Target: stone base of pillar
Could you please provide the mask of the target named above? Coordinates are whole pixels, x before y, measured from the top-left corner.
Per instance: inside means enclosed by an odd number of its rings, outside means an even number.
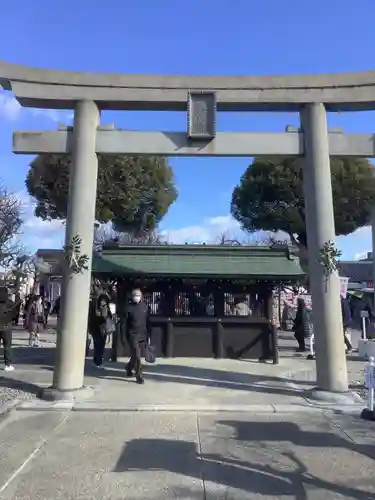
[[[92,397],[94,393],[94,389],[88,386],[84,386],[81,388],[76,390],[70,391],[63,391],[50,387],[41,389],[38,397],[43,400],[52,402],[55,401],[61,401],[74,402],[86,400]]]
[[[318,388],[314,388],[314,389],[306,391],[304,396],[310,403],[317,404],[324,404],[344,406],[356,405],[363,404],[362,398],[356,393],[351,391],[343,392],[334,392],[322,390]]]
[[[366,408],[364,409],[363,409],[361,413],[361,417],[363,420],[370,421],[375,421],[375,412],[370,410],[371,409]]]

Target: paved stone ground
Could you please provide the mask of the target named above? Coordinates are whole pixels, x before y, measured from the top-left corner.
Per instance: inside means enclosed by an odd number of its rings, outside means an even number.
[[[91,367],[91,363],[87,361],[86,384],[102,388],[101,405],[112,403],[116,400],[119,388],[120,394],[124,393],[123,400],[127,400],[129,405],[138,406],[146,404],[183,405],[199,407],[211,404],[232,406],[241,400],[243,405],[264,404],[266,394],[266,404],[283,405],[290,404],[296,400],[296,387],[303,389],[313,388],[315,381],[315,362],[306,360],[306,355],[295,354],[295,342],[291,332],[280,332],[280,364],[276,366],[247,361],[179,359],[160,359],[155,366],[147,366],[145,372],[147,384],[142,393],[133,389],[131,398],[126,397],[130,387],[134,387],[132,381],[124,379],[123,362],[114,364],[108,363],[105,371],[99,373]],[[14,331],[14,356],[17,371],[0,376],[0,405],[15,400],[28,400],[34,398],[40,386],[51,385],[54,350],[56,334],[53,328],[41,333],[41,348],[27,348],[28,334],[19,328]],[[363,383],[363,372],[364,362],[354,355],[348,358],[348,369],[351,388],[364,396]],[[360,335],[359,331],[352,330],[352,338],[355,346]],[[285,378],[294,383],[295,387],[285,385]],[[163,397],[158,396],[163,387]]]
[[[96,389],[92,400],[57,406],[35,400],[23,402],[16,409],[0,417],[0,500],[98,499],[131,500],[205,499],[234,500],[263,499],[330,500],[351,499],[362,500],[375,498],[374,460],[375,456],[375,424],[359,419],[361,406],[336,412],[308,404],[304,391],[314,385],[314,363],[295,353],[292,334],[282,332],[280,364],[276,366],[247,361],[184,359],[159,360],[156,365],[145,367],[146,385],[139,386],[124,377],[124,363],[107,364],[105,370],[97,371],[87,362],[85,383]],[[3,386],[33,397],[39,388],[51,384],[55,337],[52,330],[42,334],[42,348],[26,348],[27,334],[17,331],[14,336],[14,354],[17,370],[1,378]],[[354,359],[348,362],[350,379],[362,378],[363,361]]]
[[[189,499],[236,500],[260,499],[335,500],[345,499],[366,500],[375,498],[374,460],[375,456],[374,425],[360,420],[354,415],[336,415],[331,412],[284,413],[219,413],[187,412],[183,413],[73,412],[17,411],[6,416],[0,423],[0,499],[5,500],[71,500],[75,499],[148,500]]]

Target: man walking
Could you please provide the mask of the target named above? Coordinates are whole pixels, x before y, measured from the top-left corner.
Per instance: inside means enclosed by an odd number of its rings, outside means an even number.
[[[4,371],[13,371],[14,369],[11,363],[12,330],[11,325],[15,312],[15,308],[17,307],[17,303],[12,302],[9,298],[8,291],[6,287],[0,287],[0,340],[3,344],[4,356]]]
[[[142,299],[142,293],[140,289],[134,289],[132,292],[132,298],[127,307],[126,317],[124,326],[126,339],[129,345],[131,356],[126,368],[126,374],[129,378],[133,376],[133,371],[135,372],[136,382],[143,385],[144,381],[142,374],[141,357],[146,347],[151,334],[150,314],[149,309]]]

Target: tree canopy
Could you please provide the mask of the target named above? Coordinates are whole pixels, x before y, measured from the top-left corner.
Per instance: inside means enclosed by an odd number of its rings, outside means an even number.
[[[305,208],[302,181],[303,168],[301,160],[297,158],[255,158],[252,164],[246,169],[232,195],[231,212],[235,219],[239,221],[244,229],[249,232],[265,230],[273,232],[282,231],[289,235],[293,242],[305,247],[307,243],[305,219]],[[370,212],[375,200],[375,174],[373,165],[366,159],[348,157],[342,158],[331,157],[332,188],[334,208],[336,235],[347,235],[359,228],[368,225],[370,221]]]
[[[166,214],[171,204],[176,200],[178,195],[174,182],[173,170],[169,165],[167,159],[162,157],[147,156],[98,155],[98,174],[96,212],[96,220],[102,223],[112,222],[114,228],[119,231],[124,231],[135,234],[153,230]],[[67,155],[45,154],[36,157],[31,164],[25,183],[29,193],[36,201],[35,215],[43,220],[58,219],[66,219],[69,184],[69,175],[71,167],[71,157]]]

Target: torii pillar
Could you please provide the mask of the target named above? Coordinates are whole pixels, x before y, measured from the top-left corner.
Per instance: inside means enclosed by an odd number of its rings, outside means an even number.
[[[301,110],[301,124],[304,136],[305,153],[303,171],[303,178],[307,235],[310,285],[311,289],[316,352],[317,387],[320,395],[324,399],[324,391],[328,399],[332,399],[332,393],[348,393],[348,379],[340,299],[340,280],[337,271],[327,277],[324,272],[324,267],[319,263],[320,251],[326,242],[335,241],[335,229],[333,205],[328,133],[325,105],[312,103],[304,106]]]
[[[91,268],[95,215],[98,163],[96,152],[96,135],[99,124],[100,115],[96,104],[92,101],[78,101],[75,107],[72,152],[72,169],[70,173],[68,211],[67,215],[65,245],[69,244],[76,235],[82,240],[81,247],[81,254],[86,254],[89,258],[87,269],[79,273],[75,273],[65,265],[63,276],[60,319],[57,335],[57,358],[55,363],[52,387],[44,391],[43,397],[47,399],[71,399],[83,389],[86,339],[91,277]]]

